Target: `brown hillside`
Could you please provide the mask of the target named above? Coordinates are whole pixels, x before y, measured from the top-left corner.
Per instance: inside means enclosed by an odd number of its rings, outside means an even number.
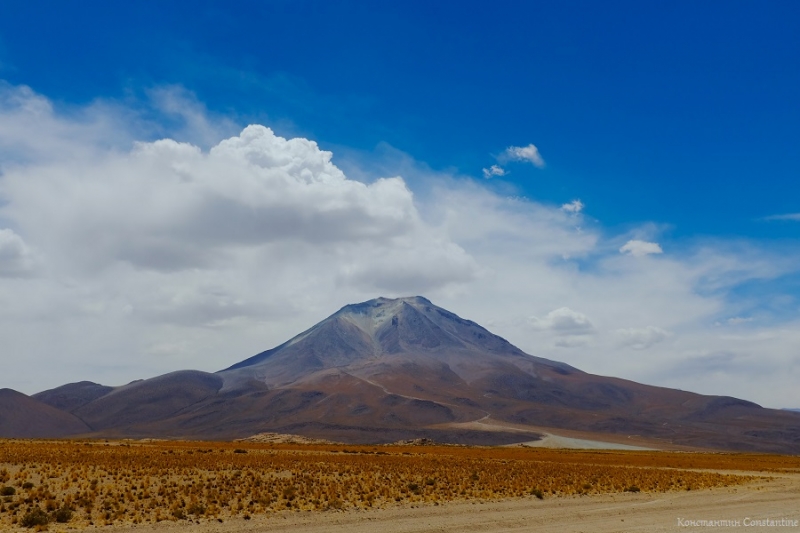
[[[47,405],[22,393],[9,389],[0,389],[0,437],[7,438],[50,438],[87,433],[91,430],[85,423],[75,416]]]

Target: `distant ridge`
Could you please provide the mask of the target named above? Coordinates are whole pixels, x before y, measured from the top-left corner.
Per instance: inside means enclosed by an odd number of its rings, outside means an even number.
[[[0,390],[0,437],[11,438],[49,438],[86,433],[91,431],[88,425],[75,416],[46,404],[14,390],[5,388]]]
[[[582,438],[619,442],[632,436],[648,447],[744,450],[800,454],[800,412],[764,409],[752,402],[724,396],[707,396],[589,374],[563,363],[526,354],[506,340],[420,296],[393,299],[380,298],[346,306],[314,326],[274,348],[259,353],[218,372],[180,371],[114,388],[82,381],[35,395],[39,400],[81,419],[96,435],[136,437],[225,439],[245,438],[262,433],[292,434],[315,439],[356,443],[383,443],[419,439],[453,443],[496,444],[530,441],[545,433],[579,432]]]
[[[115,389],[113,387],[105,386],[88,381],[68,384],[52,389],[35,394],[32,397],[51,406],[68,412],[72,412],[82,406],[91,401],[101,397]]]

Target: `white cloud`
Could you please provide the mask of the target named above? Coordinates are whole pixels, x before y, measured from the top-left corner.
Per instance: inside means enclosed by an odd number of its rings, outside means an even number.
[[[642,328],[624,328],[614,331],[617,337],[620,345],[630,347],[639,350],[647,349],[654,345],[663,341],[671,335],[668,331],[662,329],[654,326],[649,326]]]
[[[752,322],[754,318],[750,317],[732,317],[726,320],[726,322],[731,325],[737,325]]]
[[[280,241],[297,240],[320,245],[327,243],[379,242],[418,230],[422,224],[414,206],[412,195],[400,178],[382,178],[368,185],[348,179],[330,161],[331,153],[320,150],[315,142],[302,139],[285,140],[263,126],[249,126],[239,135],[222,141],[207,153],[192,145],[168,140],[137,144],[131,153],[71,164],[48,165],[30,170],[8,172],[2,184],[2,193],[12,200],[2,211],[40,241],[50,241],[49,247],[59,249],[64,258],[76,258],[97,268],[121,261],[143,268],[167,271],[206,267],[223,260],[226,253],[237,246],[257,246]]]
[[[660,254],[664,252],[658,243],[639,240],[628,240],[619,250],[620,253],[627,254],[637,257],[641,257],[653,254]]]
[[[184,141],[204,148],[208,148],[216,144],[222,136],[232,136],[238,133],[240,129],[233,121],[225,117],[214,117],[196,97],[193,93],[180,86],[172,85],[151,88],[146,92],[155,111],[170,119],[173,124],[174,134],[178,135]]]
[[[23,277],[31,274],[34,267],[34,259],[32,253],[22,238],[10,229],[0,229],[0,277]]]
[[[534,317],[530,317],[530,322],[534,329],[552,331],[559,335],[567,336],[586,335],[593,333],[595,329],[588,317],[582,313],[574,311],[567,307],[562,307],[550,312],[542,318]]]
[[[122,144],[131,140],[127,130],[115,129],[110,123],[117,117],[115,112],[101,105],[92,105],[73,112],[72,120],[59,120],[50,101],[25,86],[12,86],[0,80],[0,169],[31,161],[41,162],[47,160],[85,157],[90,153],[97,153],[98,148]]]
[[[789,214],[782,214],[765,217],[765,220],[772,221],[800,221],[800,213],[791,213]]]
[[[497,176],[503,176],[508,173],[501,167],[497,165],[493,165],[489,168],[483,168],[483,177],[487,179]]]
[[[528,162],[539,168],[545,168],[545,162],[536,146],[530,143],[528,146],[521,147],[515,146],[508,147],[501,155],[498,159],[502,162],[513,161],[519,161]]]
[[[561,209],[562,210],[569,213],[579,213],[583,210],[585,206],[580,199],[576,199],[568,203],[562,204]]]

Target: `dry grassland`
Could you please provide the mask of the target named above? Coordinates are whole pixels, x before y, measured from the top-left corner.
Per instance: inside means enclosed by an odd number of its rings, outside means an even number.
[[[329,510],[384,507],[400,504],[437,504],[457,500],[496,500],[506,498],[542,498],[586,494],[684,491],[737,485],[754,479],[748,476],[718,473],[709,470],[759,470],[765,472],[800,472],[800,458],[763,455],[559,450],[520,448],[484,448],[437,446],[360,446],[194,442],[0,441],[0,529],[31,527],[42,529],[58,521],[73,527],[149,523],[186,520],[213,521],[290,510]]]

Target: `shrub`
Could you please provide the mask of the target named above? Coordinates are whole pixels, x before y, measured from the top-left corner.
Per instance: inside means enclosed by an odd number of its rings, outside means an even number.
[[[203,515],[206,511],[206,507],[201,503],[192,503],[187,509],[187,513],[194,515]]]
[[[240,454],[244,454],[248,453],[247,450],[241,449],[236,449],[235,448],[234,453]]]
[[[544,498],[544,494],[543,493],[540,489],[536,488],[532,489],[531,488],[530,494],[535,496],[539,499],[543,499]]]
[[[632,485],[625,489],[626,492],[631,492],[636,493],[640,492],[640,488],[637,486],[636,485]]]
[[[20,523],[23,527],[32,528],[38,526],[46,526],[49,522],[49,517],[45,511],[38,507],[36,507],[28,511],[23,517]]]
[[[15,494],[17,490],[13,487],[7,486],[5,486],[0,489],[0,495],[5,496],[11,496]]]
[[[55,511],[52,516],[57,523],[67,523],[72,519],[73,515],[73,510],[66,506],[64,506],[59,509]]]
[[[22,486],[23,489],[28,490],[34,487],[34,484],[31,482],[24,482]]]

